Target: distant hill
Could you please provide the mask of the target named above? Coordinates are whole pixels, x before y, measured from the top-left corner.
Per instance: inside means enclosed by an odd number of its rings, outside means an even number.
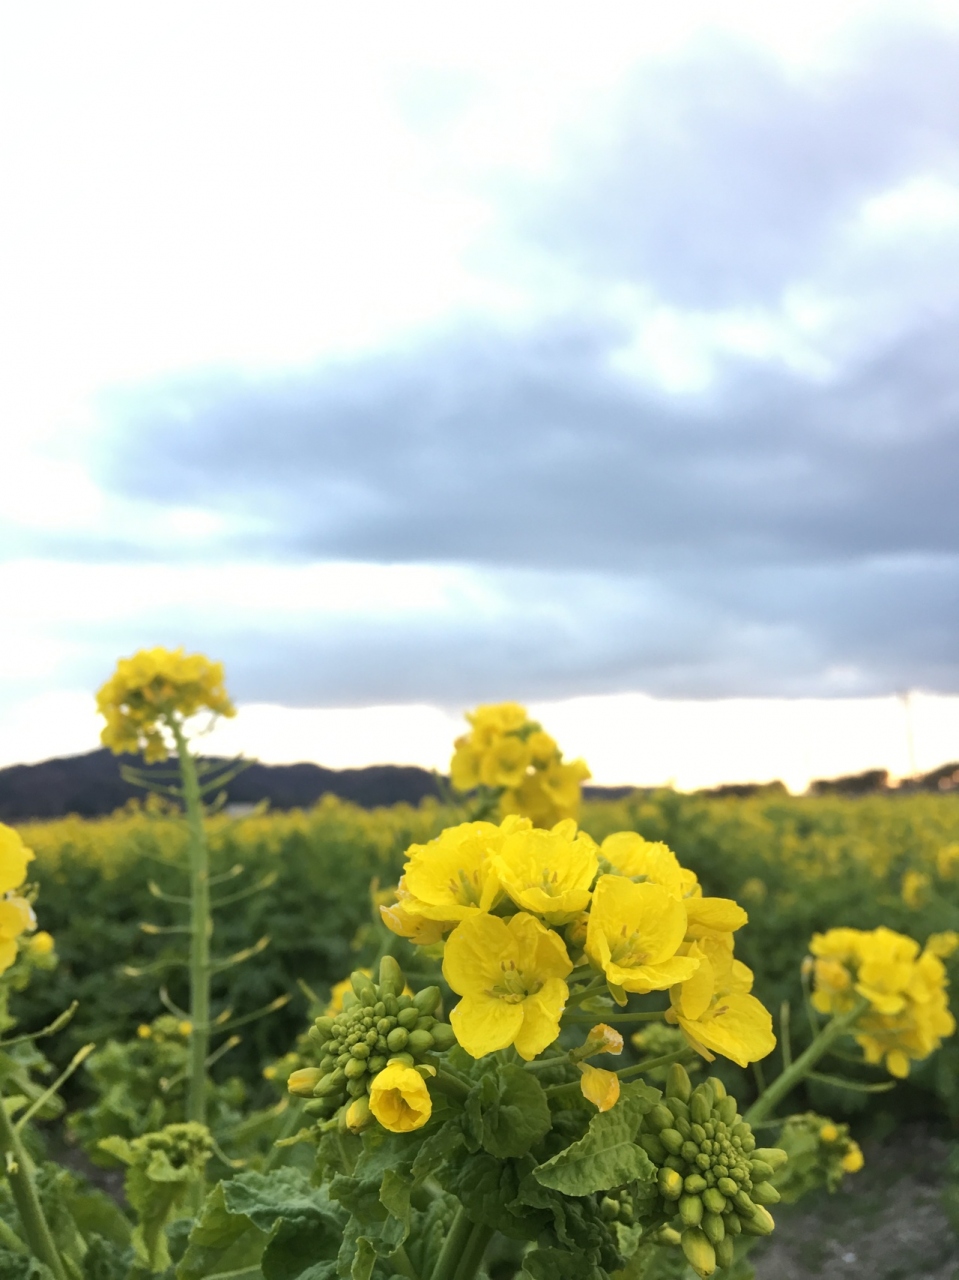
[[[123,806],[130,798],[143,796],[145,791],[123,780],[121,764],[143,768],[139,756],[115,756],[105,748],[82,755],[59,758],[31,765],[18,765],[0,769],[0,822],[19,823],[35,819],[50,819],[71,814],[89,817],[104,816]],[[414,766],[379,765],[355,769],[333,770],[311,763],[268,765],[254,761],[225,786],[228,805],[251,805],[267,799],[271,808],[281,810],[311,806],[327,793],[369,808],[405,802],[416,806],[425,796],[439,796],[438,780],[430,771]],[[600,788],[587,788],[587,794],[613,798],[629,794],[632,787]],[[154,775],[169,771],[169,764],[151,768]]]

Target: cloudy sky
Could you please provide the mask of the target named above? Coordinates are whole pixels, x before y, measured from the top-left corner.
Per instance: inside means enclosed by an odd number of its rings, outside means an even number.
[[[245,715],[222,741],[272,759],[441,761],[462,706],[507,697],[530,701],[594,761],[603,782],[811,775],[878,764],[903,773],[959,753],[959,151],[959,17],[953,4],[756,4],[639,6],[629,0],[565,14],[546,4],[364,6],[205,4],[14,6],[0,31],[0,409],[4,425],[0,456],[0,763],[87,748],[97,740],[88,698],[119,656],[145,644],[184,644],[222,658]],[[895,695],[920,689],[909,710]]]

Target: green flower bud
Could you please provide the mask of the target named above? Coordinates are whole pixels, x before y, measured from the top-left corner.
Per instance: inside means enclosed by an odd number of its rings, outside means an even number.
[[[737,1107],[735,1098],[727,1095],[716,1104],[715,1111],[719,1117],[727,1126],[731,1126],[735,1124],[737,1113]]]
[[[736,1193],[732,1198],[736,1206],[747,1219],[755,1215],[757,1211],[757,1207],[746,1192],[740,1189]]]
[[[304,1112],[312,1116],[325,1116],[329,1114],[326,1105],[328,1100],[324,1098],[322,1099],[313,1099],[305,1103],[303,1108]]]
[[[402,970],[394,957],[390,955],[386,955],[381,958],[379,969],[379,984],[382,994],[396,997],[400,995],[405,985],[405,980]]]
[[[413,1004],[420,1014],[433,1014],[440,1004],[441,998],[441,992],[439,986],[430,986],[416,993],[413,999]]]
[[[343,1069],[345,1075],[348,1080],[355,1080],[366,1073],[366,1065],[365,1061],[354,1057],[350,1057]]]
[[[313,1025],[317,1032],[325,1039],[329,1039],[333,1032],[335,1023],[333,1016],[325,1015],[316,1018]]]
[[[611,1222],[616,1220],[620,1211],[620,1207],[618,1202],[608,1197],[604,1197],[600,1204],[600,1214],[604,1221]]]
[[[668,1246],[675,1246],[681,1244],[681,1237],[679,1232],[668,1226],[663,1226],[653,1233],[652,1240],[658,1244]]]
[[[338,1067],[331,1072],[320,1078],[314,1087],[313,1092],[314,1097],[323,1097],[331,1095],[342,1087],[345,1077],[343,1069]]]
[[[681,1237],[681,1245],[687,1261],[694,1271],[704,1280],[716,1270],[716,1257],[714,1248],[700,1228],[694,1227],[683,1230]]]
[[[316,1086],[323,1077],[323,1073],[319,1068],[307,1067],[292,1072],[287,1081],[287,1088],[290,1093],[299,1097],[312,1097]]]
[[[387,1065],[394,1063],[398,1063],[404,1066],[413,1068],[416,1064],[412,1056],[409,1053],[401,1052],[399,1053],[392,1053],[387,1061]]]
[[[655,1105],[645,1117],[645,1122],[650,1129],[657,1132],[666,1128],[674,1127],[674,1117],[672,1111],[664,1105],[660,1103]]]
[[[727,1237],[741,1234],[742,1230],[742,1225],[741,1220],[738,1214],[735,1210],[729,1210],[723,1215]]]
[[[684,1141],[681,1134],[676,1130],[672,1128],[664,1128],[659,1135],[660,1140],[670,1154],[675,1155],[679,1154],[683,1146]]]
[[[415,1055],[424,1053],[430,1051],[434,1046],[434,1039],[430,1032],[426,1030],[415,1030],[409,1033],[407,1046],[409,1051]]]
[[[702,1229],[708,1240],[715,1246],[725,1238],[725,1229],[723,1217],[719,1214],[707,1211],[703,1216],[702,1223]]]
[[[350,1079],[347,1083],[346,1090],[348,1097],[354,1099],[364,1095],[367,1091],[367,1084],[368,1078],[365,1074],[355,1079]]]
[[[356,1059],[363,1060],[369,1057],[370,1053],[370,1046],[364,1041],[360,1041],[353,1046],[351,1050],[352,1057]]]
[[[779,1203],[781,1196],[778,1190],[769,1181],[763,1181],[753,1187],[751,1197],[754,1202],[759,1205],[767,1205]]]
[[[386,1016],[382,1016],[375,1022],[375,1029],[381,1035],[387,1035],[393,1028],[395,1024],[395,1019]]]
[[[770,1213],[763,1207],[757,1206],[753,1215],[742,1222],[743,1232],[750,1235],[765,1236],[771,1234],[774,1229],[775,1223]]]
[[[728,1268],[732,1266],[735,1258],[735,1250],[733,1241],[730,1237],[725,1237],[714,1244],[717,1265],[722,1268]]]
[[[774,1171],[770,1165],[763,1160],[753,1159],[750,1163],[749,1170],[752,1177],[758,1181],[766,1180],[773,1176]]]
[[[754,1159],[760,1160],[770,1167],[773,1173],[786,1164],[788,1157],[784,1150],[777,1148],[757,1148],[754,1152]]]
[[[731,1177],[722,1177],[717,1180],[717,1188],[722,1195],[729,1198],[733,1198],[740,1189],[737,1183]]]
[[[673,1127],[687,1140],[692,1137],[692,1128],[687,1118],[678,1115],[675,1120]]]
[[[687,1193],[697,1195],[706,1189],[707,1185],[706,1181],[699,1173],[693,1173],[686,1177],[684,1183],[684,1187]]]
[[[705,1208],[713,1213],[722,1213],[727,1206],[727,1202],[725,1197],[717,1187],[708,1187],[702,1194],[702,1198]]]
[[[408,994],[404,993],[397,996],[396,1000],[399,1012],[400,1011],[411,1006],[413,1002],[413,997]]]
[[[418,1011],[415,1007],[411,1006],[400,1011],[397,1016],[397,1021],[400,1026],[408,1030],[412,1029],[416,1024],[420,1016]]]
[[[406,1049],[409,1038],[409,1034],[405,1028],[398,1026],[391,1031],[386,1038],[388,1047],[391,1052],[400,1052]]]
[[[707,1090],[703,1085],[699,1085],[692,1093],[689,1104],[691,1121],[702,1126],[708,1121],[712,1111],[712,1103],[711,1091]]]
[[[350,973],[350,981],[353,992],[361,1004],[365,1004],[364,994],[368,992],[372,994],[372,998],[369,1002],[370,1006],[376,1002],[377,997],[370,977],[358,970]],[[347,1006],[344,1000],[344,1008]]]
[[[665,1168],[674,1169],[685,1177],[686,1164],[680,1156],[668,1155],[663,1163]]]
[[[367,1069],[371,1075],[375,1075],[385,1068],[387,1061],[385,1055],[377,1053],[369,1058],[367,1062]]]
[[[667,1100],[678,1099],[685,1103],[689,1102],[692,1089],[690,1078],[684,1067],[678,1063],[674,1063],[669,1068],[666,1079],[665,1093]]]
[[[702,1221],[704,1209],[701,1198],[697,1195],[683,1194],[678,1203],[678,1211],[684,1226],[698,1226]]]
[[[657,1164],[662,1164],[666,1158],[667,1154],[666,1148],[657,1136],[649,1133],[641,1133],[638,1140],[640,1145],[645,1151],[652,1161]]]
[[[327,1054],[320,1061],[318,1065],[321,1072],[325,1074],[332,1070],[336,1064],[335,1058]]]
[[[667,1200],[678,1200],[683,1191],[683,1178],[676,1170],[664,1167],[659,1170],[657,1183],[661,1195]]]
[[[707,1139],[706,1131],[701,1124],[694,1122],[690,1124],[691,1135],[693,1140],[700,1144],[704,1143]]]
[[[396,1016],[399,1008],[398,1003],[398,998],[392,996],[388,996],[383,1000],[386,1016]]]
[[[684,1141],[681,1148],[680,1154],[691,1164],[699,1153],[699,1147],[693,1141]]]
[[[709,1079],[705,1082],[707,1086],[711,1088],[714,1096],[715,1101],[719,1101],[727,1096],[727,1092],[723,1083],[719,1077],[709,1077]]]
[[[374,1119],[370,1110],[368,1098],[364,1095],[351,1103],[346,1113],[346,1126],[349,1131],[354,1134],[360,1133],[371,1125]]]
[[[456,1041],[455,1033],[450,1025],[446,1023],[437,1023],[431,1031],[435,1049],[440,1052],[445,1052],[452,1048]]]

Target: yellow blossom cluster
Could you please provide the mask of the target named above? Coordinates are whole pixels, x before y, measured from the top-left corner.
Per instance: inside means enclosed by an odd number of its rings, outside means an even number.
[[[536,722],[529,719],[525,708],[514,702],[481,706],[466,716],[471,726],[470,732],[456,740],[450,770],[452,786],[458,791],[467,792],[483,787],[500,791],[499,806],[502,815],[517,814],[528,817],[538,827],[548,828],[564,818],[575,818],[578,814],[582,783],[590,777],[589,769],[581,759],[563,763],[562,754],[553,738]]]
[[[147,762],[160,762],[169,756],[169,746],[163,730],[202,711],[215,715],[234,716],[235,709],[225,689],[223,665],[211,661],[201,654],[186,654],[182,648],[173,651],[158,647],[139,651],[130,658],[119,660],[115,672],[97,693],[97,709],[107,722],[101,733],[101,742],[116,753],[142,752]]]
[[[850,1014],[862,1000],[869,1002],[853,1026],[853,1034],[869,1064],[884,1063],[891,1075],[903,1079],[909,1074],[910,1060],[923,1060],[939,1047],[941,1040],[955,1032],[956,1022],[948,1007],[946,970],[941,960],[959,946],[959,937],[953,933],[933,935],[923,950],[915,940],[883,926],[871,931],[840,927],[812,937],[813,1005],[822,1013],[832,1015]]]
[[[15,892],[24,884],[28,863],[34,859],[34,854],[24,843],[19,833],[12,828],[0,822],[0,974],[10,968],[17,959],[19,940],[36,929],[36,921],[32,908],[26,898]],[[42,956],[52,951],[53,941],[49,934],[38,934],[35,941],[39,944],[37,954]]]
[[[435,945],[445,938],[443,970],[447,983],[462,998],[449,1017],[461,1047],[477,1058],[511,1045],[528,1061],[556,1040],[569,995],[570,974],[601,976],[616,1002],[624,1006],[629,993],[670,992],[668,1019],[678,1024],[693,1047],[710,1061],[717,1052],[743,1065],[766,1056],[775,1045],[769,1013],[751,991],[752,973],[733,957],[733,934],[748,918],[733,900],[704,897],[696,878],[665,844],[648,842],[634,832],[614,833],[599,846],[569,818],[546,830],[535,828],[530,820],[510,814],[499,824],[472,821],[446,830],[427,844],[410,846],[395,905],[380,908],[387,927],[421,945]]]

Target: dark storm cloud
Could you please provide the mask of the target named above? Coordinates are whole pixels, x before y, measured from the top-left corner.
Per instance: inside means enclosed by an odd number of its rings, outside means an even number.
[[[754,52],[715,44],[669,67],[645,71],[622,90],[604,131],[594,127],[568,146],[559,180],[509,193],[507,241],[577,276],[586,308],[510,333],[476,321],[395,349],[281,378],[196,378],[141,390],[107,407],[117,427],[104,479],[115,492],[152,504],[206,508],[227,518],[221,553],[300,559],[454,562],[478,566],[500,585],[500,613],[400,620],[371,631],[357,623],[324,624],[322,634],[236,639],[232,665],[251,696],[310,702],[549,695],[631,687],[672,695],[881,692],[916,684],[959,690],[959,503],[959,291],[954,284],[959,232],[916,233],[876,248],[856,241],[855,217],[863,202],[913,178],[959,178],[959,46],[953,39],[902,33],[862,50],[841,72],[795,78]],[[611,358],[632,336],[601,302],[613,285],[649,290],[676,307],[771,307],[795,284],[843,296],[852,326],[816,377],[780,362],[722,354],[702,390],[671,393],[619,371]]]

